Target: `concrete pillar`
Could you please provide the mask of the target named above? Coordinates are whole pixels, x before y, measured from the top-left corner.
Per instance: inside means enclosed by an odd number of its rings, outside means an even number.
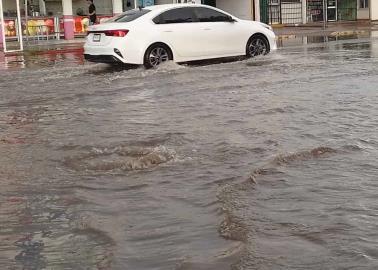
[[[305,24],[307,23],[307,0],[302,0],[302,23]]]
[[[3,46],[3,26],[1,24],[1,19],[0,22],[0,48],[4,47]]]
[[[3,39],[2,32],[3,34],[2,28],[3,28],[1,20],[2,17],[3,19],[3,3],[1,2],[0,5],[0,48],[4,47],[3,46]],[[3,1],[1,0],[0,0],[1,1]]]
[[[255,0],[255,12],[254,10],[255,14],[255,21],[260,21],[260,0]]]
[[[113,16],[117,15],[123,12],[123,5],[122,0],[114,0],[112,1],[113,11]]]
[[[250,18],[248,19],[253,20],[254,20],[255,15],[253,14],[255,13],[254,6],[254,1],[252,0],[249,1],[250,9]]]
[[[378,1],[376,0],[370,0],[370,7],[369,5],[370,9],[370,17],[371,21],[378,21]]]
[[[373,58],[377,58],[378,56],[378,44],[373,40],[377,38],[378,38],[378,33],[374,32],[376,31],[371,31],[371,38],[374,38],[370,40],[371,48],[371,55]]]
[[[72,0],[62,0],[63,12],[64,32],[64,36],[66,40],[70,40],[74,39],[74,22],[72,10]]]
[[[45,16],[46,14],[46,9],[45,0],[39,0],[39,8],[40,14],[41,16]]]
[[[3,46],[3,42],[2,29],[1,20],[0,23],[0,48],[4,47]]]

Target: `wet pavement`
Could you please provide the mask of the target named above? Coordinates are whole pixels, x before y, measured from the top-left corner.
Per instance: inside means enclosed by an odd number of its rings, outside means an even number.
[[[343,33],[347,32],[350,33],[377,31],[378,29],[378,25],[373,24],[369,21],[355,21],[353,22],[329,22],[325,25],[321,22],[313,23],[309,23],[302,25],[292,26],[272,25],[276,34],[280,36],[285,35],[296,35],[300,36],[317,35],[331,35],[337,33]]]
[[[215,62],[190,65],[167,64],[155,70],[145,70],[141,67],[125,68],[84,62],[80,47],[73,46],[0,58],[0,264],[3,269],[266,269],[376,269],[378,265],[377,203],[378,113],[378,41],[373,34],[347,38],[313,37],[280,39],[280,50],[265,57],[224,63]]]

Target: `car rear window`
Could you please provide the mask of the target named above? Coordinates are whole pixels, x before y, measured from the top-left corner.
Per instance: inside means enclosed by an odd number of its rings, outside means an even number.
[[[127,11],[119,15],[108,20],[106,21],[109,22],[129,22],[133,21],[138,18],[146,14],[152,10],[144,9],[138,10],[140,9],[136,10],[133,10]]]

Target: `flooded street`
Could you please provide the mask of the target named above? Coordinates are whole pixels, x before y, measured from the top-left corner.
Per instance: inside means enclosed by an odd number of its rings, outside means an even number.
[[[101,64],[88,64],[83,61],[80,49],[0,58],[0,264],[3,269],[137,269],[176,270],[261,269],[378,269],[378,182],[378,134],[378,39],[363,38],[285,47],[265,57],[234,62],[193,65],[166,64],[156,70],[111,68]]]

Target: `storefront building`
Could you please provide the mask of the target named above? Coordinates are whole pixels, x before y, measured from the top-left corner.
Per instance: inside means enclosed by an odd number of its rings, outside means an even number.
[[[85,35],[89,24],[89,20],[87,15],[88,11],[88,4],[86,0],[27,0],[27,2],[20,0],[21,23],[23,35],[31,39],[44,39],[64,37],[66,39],[72,39],[76,36]],[[17,38],[17,8],[15,0],[0,0],[3,4],[3,12],[5,23],[4,27],[6,39],[12,39]],[[127,0],[102,0],[100,1],[95,1],[99,21],[110,17],[117,13],[121,13],[124,8],[134,8],[135,3],[127,4]]]
[[[324,1],[326,6],[323,6],[323,0],[307,0],[308,4],[307,5],[307,18],[308,22],[316,22],[323,21],[323,14],[325,11],[325,19],[330,22],[341,21],[353,21],[357,20],[358,0],[328,0]]]
[[[329,22],[365,20],[375,20],[374,14],[378,13],[377,9],[378,1],[374,0],[259,0],[260,4],[260,13],[261,21],[271,24],[300,24],[322,22],[324,19]]]
[[[94,0],[96,7],[99,22],[127,10],[133,9],[138,6],[145,6],[157,4],[180,3],[201,3],[217,7],[243,19],[251,19],[261,21],[270,24],[300,24],[322,22],[324,17],[328,21],[346,21],[365,20],[378,21],[378,0],[263,0],[143,0]],[[23,15],[21,20],[23,34],[32,38],[36,36],[59,38],[72,39],[76,36],[85,35],[89,24],[88,15],[88,4],[86,0],[27,0],[27,6],[24,0],[20,0],[21,14],[25,14],[27,9],[27,18]],[[0,0],[3,4],[3,12],[5,20],[5,38],[17,38],[16,0]]]
[[[49,38],[47,37],[56,38],[58,35],[67,39],[72,39],[76,36],[85,35],[89,24],[88,15],[88,4],[86,0],[26,0],[28,5],[25,5],[25,0],[20,0],[22,19],[22,23],[23,34],[31,38],[36,37]],[[258,0],[154,0],[94,0],[99,22],[127,10],[133,9],[139,6],[147,6],[157,4],[182,3],[201,3],[217,7],[231,13],[240,18],[247,19],[259,19],[254,16],[258,7],[253,3]],[[15,0],[1,0],[3,3],[3,7],[5,22],[5,33],[7,39],[17,38],[17,18],[16,20],[17,9]],[[28,15],[26,19],[25,12],[26,8]]]
[[[260,20],[265,23],[270,24],[300,24],[305,23],[306,0],[260,0]]]
[[[372,0],[326,0],[325,3],[326,17],[327,21],[346,21],[365,20],[378,21],[378,1]],[[308,2],[307,6],[308,12],[308,22],[323,21],[323,5],[322,0],[307,0]]]

